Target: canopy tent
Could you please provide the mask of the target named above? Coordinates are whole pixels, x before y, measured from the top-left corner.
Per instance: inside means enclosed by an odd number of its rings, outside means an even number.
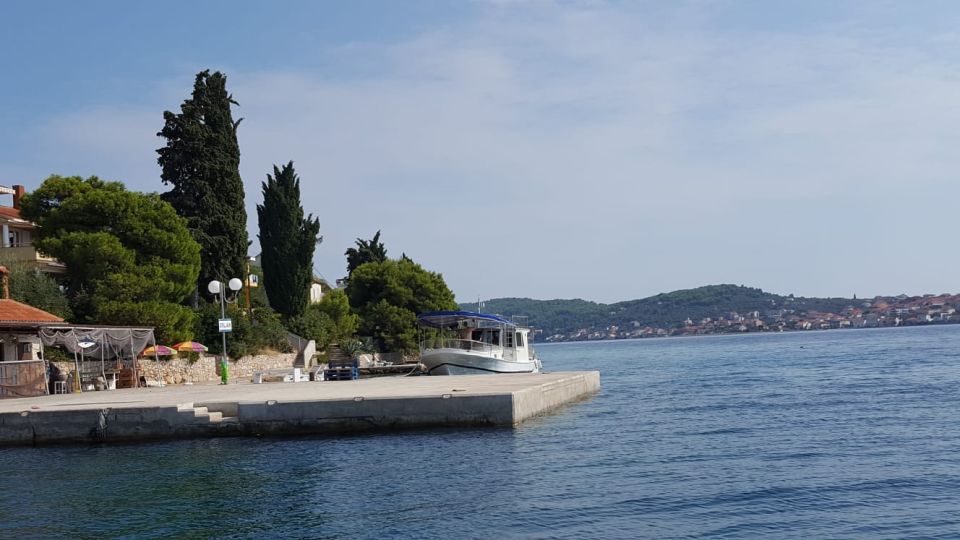
[[[115,359],[122,363],[128,360],[137,380],[135,359],[138,353],[147,347],[156,345],[153,327],[93,326],[69,325],[48,325],[40,328],[39,335],[43,346],[60,346],[74,354],[74,361],[78,376],[81,372],[80,362],[86,363],[88,359],[99,360],[101,373],[106,378],[105,369],[106,360]]]
[[[465,311],[437,311],[433,312],[422,313],[417,316],[419,322],[423,325],[438,328],[451,328],[456,327],[462,321],[469,320],[473,320],[479,323],[485,322],[490,323],[500,324],[508,326],[517,326],[517,324],[498,315],[487,314]]]

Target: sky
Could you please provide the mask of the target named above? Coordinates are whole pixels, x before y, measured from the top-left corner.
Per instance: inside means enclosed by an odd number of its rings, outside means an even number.
[[[315,253],[315,271],[331,281],[346,274],[344,252],[358,238],[370,239],[378,229],[390,256],[405,254],[444,277],[460,302],[501,297],[577,298],[609,303],[710,284],[737,283],[786,295],[859,296],[960,292],[955,215],[960,187],[960,4],[948,1],[537,1],[276,1],[63,2],[13,0],[0,4],[0,185],[36,188],[49,174],[99,176],[140,191],[165,192],[156,158],[163,110],[179,111],[199,70],[223,70],[236,101],[249,228],[256,255],[256,204],[262,201],[262,183],[275,166],[292,160],[300,177],[304,211],[319,217],[324,240]]]

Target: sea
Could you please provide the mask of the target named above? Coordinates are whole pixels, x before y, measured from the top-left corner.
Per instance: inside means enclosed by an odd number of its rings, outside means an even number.
[[[440,429],[355,435],[282,438],[234,438],[153,443],[0,449],[0,538],[832,538],[959,538],[960,524],[960,325],[885,329],[736,335],[539,345],[546,370],[600,370],[603,388],[599,394],[513,428]]]

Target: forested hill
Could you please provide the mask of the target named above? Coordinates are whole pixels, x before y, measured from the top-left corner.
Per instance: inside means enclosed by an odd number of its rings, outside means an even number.
[[[852,305],[855,300],[840,298],[808,298],[779,295],[765,292],[760,289],[734,285],[713,285],[665,293],[642,299],[604,304],[577,299],[569,300],[538,300],[523,298],[501,298],[484,301],[483,312],[513,316],[520,315],[529,317],[530,325],[543,331],[541,335],[569,334],[582,330],[595,331],[614,326],[622,328],[633,327],[676,328],[684,325],[685,320],[699,321],[706,318],[729,317],[732,312],[744,315],[756,311],[763,317],[774,312],[788,311],[800,315],[809,311],[838,312]],[[477,303],[463,303],[462,309],[476,311]]]

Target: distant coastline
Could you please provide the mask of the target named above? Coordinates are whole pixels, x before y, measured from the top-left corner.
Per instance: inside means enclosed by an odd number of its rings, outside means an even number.
[[[520,298],[491,299],[484,303],[484,311],[508,316],[525,315],[536,330],[536,340],[540,342],[562,342],[746,333],[893,327],[959,323],[960,294],[878,296],[870,299],[845,298],[809,298],[772,294],[760,289],[734,285],[712,285],[656,295],[648,298],[609,304],[602,304],[581,300],[536,300]],[[477,309],[475,304],[461,304],[464,309]]]
[[[788,327],[778,328],[765,327],[753,329],[749,328],[723,329],[704,331],[689,331],[685,328],[662,329],[658,328],[654,332],[637,335],[627,334],[603,335],[597,336],[595,332],[585,337],[556,337],[556,335],[538,339],[539,343],[555,343],[636,339],[704,336],[713,335],[733,335],[753,333],[802,332],[806,331],[849,330],[872,328],[899,328],[915,326],[924,326],[958,324],[960,320],[922,322],[906,320],[899,324],[884,324],[869,326],[835,326],[829,323],[825,326],[821,325],[808,328],[792,328]]]

